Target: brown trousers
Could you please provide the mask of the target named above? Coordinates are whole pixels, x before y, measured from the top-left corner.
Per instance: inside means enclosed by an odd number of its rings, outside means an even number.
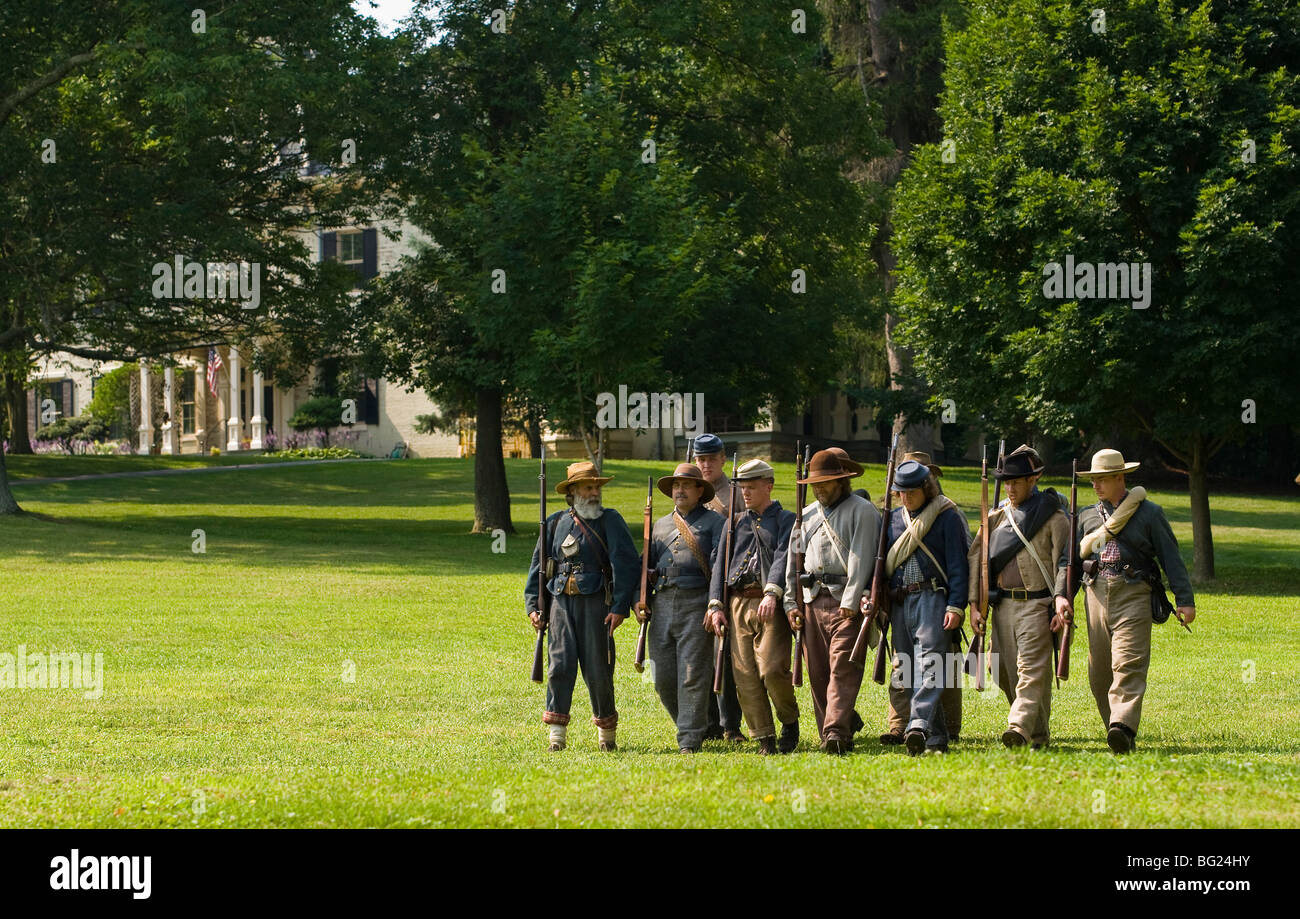
[[[1047,744],[1050,739],[1049,725],[1053,670],[1053,640],[1050,624],[1055,602],[1053,597],[1032,600],[1002,599],[992,611],[992,632],[990,650],[997,655],[996,680],[1011,706],[1007,724],[1033,743]]]
[[[1121,722],[1136,734],[1139,726],[1150,658],[1152,620],[1150,602],[1150,585],[1145,582],[1126,583],[1122,578],[1110,578],[1103,574],[1085,589],[1085,605],[1089,646],[1088,669],[1090,686],[1104,725]]]
[[[797,723],[799,712],[791,677],[792,633],[787,619],[779,603],[772,620],[766,624],[759,620],[758,611],[761,599],[733,596],[730,601],[730,640],[735,683],[741,709],[755,739],[776,736],[771,706],[776,708],[777,719],[783,724]]]
[[[910,687],[896,686],[893,674],[897,667],[897,658],[892,658],[891,663],[891,670],[888,682],[888,712],[887,716],[888,732],[903,735],[911,718],[911,697],[912,691]],[[962,722],[962,690],[960,685],[948,685],[941,691],[941,703],[944,714],[944,719],[950,742],[959,738]],[[953,652],[958,653],[959,645],[954,643]]]
[[[851,661],[850,656],[861,625],[861,613],[848,620],[839,617],[838,602],[824,589],[808,604],[809,618],[804,625],[804,640],[807,656],[807,669],[816,720],[822,741],[833,737],[843,741],[851,741],[854,707],[864,674],[864,666]]]

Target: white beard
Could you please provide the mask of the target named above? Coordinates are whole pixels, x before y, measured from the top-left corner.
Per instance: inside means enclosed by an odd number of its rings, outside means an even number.
[[[603,514],[603,508],[599,497],[586,500],[575,496],[573,506],[576,514],[581,518],[585,520],[594,520]]]

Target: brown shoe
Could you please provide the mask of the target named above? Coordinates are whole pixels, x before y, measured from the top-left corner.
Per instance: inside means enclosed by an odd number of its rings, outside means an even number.
[[[726,730],[724,733],[724,739],[729,742],[738,744],[747,742],[749,740],[744,733],[738,730]]]
[[[760,755],[776,755],[777,751],[776,738],[773,736],[758,738],[758,751]]]
[[[902,732],[891,732],[880,734],[879,740],[881,744],[886,746],[901,745],[904,743],[904,736]]]
[[[549,752],[553,753],[562,751],[566,748],[566,744],[561,742],[552,742],[549,746]]]
[[[837,736],[832,736],[825,739],[820,746],[821,751],[828,754],[837,755],[843,755],[848,752],[849,747],[847,742]]]
[[[1116,755],[1127,754],[1135,748],[1134,740],[1135,736],[1131,730],[1121,723],[1115,723],[1110,726],[1107,736],[1107,744]]]
[[[604,741],[599,743],[599,750],[602,752],[615,752],[617,749],[616,742],[612,741]]]
[[[1001,742],[1008,748],[1024,747],[1028,741],[1020,732],[1012,728],[1009,728],[1001,734]]]

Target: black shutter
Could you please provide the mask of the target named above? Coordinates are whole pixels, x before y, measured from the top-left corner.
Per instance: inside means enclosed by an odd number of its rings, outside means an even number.
[[[266,430],[269,432],[274,430],[274,390],[272,385],[264,385],[263,396],[263,416],[266,422]]]
[[[377,425],[379,421],[379,395],[377,379],[366,379],[364,391],[364,423],[368,425]]]
[[[74,404],[73,400],[75,395],[74,384],[72,380],[64,380],[60,383],[62,390],[62,405],[63,417],[68,418],[75,417],[74,412]]]
[[[337,257],[337,233],[333,232],[327,232],[322,234],[321,239],[321,252],[320,259],[322,262],[335,260]]]
[[[361,276],[364,280],[378,275],[377,260],[377,230],[372,228],[363,230],[362,236],[363,248],[363,260]]]

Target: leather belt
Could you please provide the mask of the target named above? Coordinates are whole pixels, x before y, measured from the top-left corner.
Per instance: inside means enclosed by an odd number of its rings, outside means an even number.
[[[1045,598],[1052,595],[1052,591],[1046,588],[1038,590],[1031,591],[1026,588],[1003,588],[999,587],[997,590],[998,594],[998,599],[1008,599],[1020,601]]]
[[[759,586],[752,586],[738,591],[739,596],[746,599],[750,599],[761,598],[763,595],[763,588]]]
[[[891,589],[890,595],[895,605],[902,605],[907,595],[918,593],[924,590],[938,591],[943,589],[936,579],[932,578],[927,581],[920,582],[913,584],[907,584]]]

